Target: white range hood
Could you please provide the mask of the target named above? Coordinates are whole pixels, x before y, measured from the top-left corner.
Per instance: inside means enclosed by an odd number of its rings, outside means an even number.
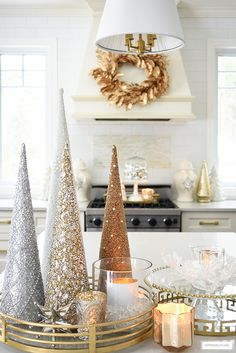
[[[123,108],[117,108],[109,103],[106,99],[100,92],[101,86],[97,84],[93,77],[88,74],[92,69],[98,67],[96,52],[95,40],[98,27],[100,20],[100,16],[94,16],[93,26],[90,37],[89,42],[82,69],[79,78],[79,86],[75,96],[72,97],[75,103],[73,116],[79,120],[113,121],[117,120],[132,121],[140,120],[149,121],[155,120],[166,121],[184,121],[196,118],[192,113],[192,103],[194,99],[190,91],[180,51],[175,51],[168,54],[169,60],[169,67],[170,87],[167,94],[156,101],[145,106],[136,104],[131,110],[127,111]],[[136,70],[134,80],[136,82],[143,80],[143,72],[140,71],[140,79]]]

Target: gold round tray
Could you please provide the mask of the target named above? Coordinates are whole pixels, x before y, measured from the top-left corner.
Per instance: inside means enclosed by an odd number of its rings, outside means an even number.
[[[222,291],[221,294],[203,293],[200,292],[195,290],[190,290],[184,289],[178,290],[162,284],[159,282],[158,284],[155,278],[152,283],[148,277],[145,280],[145,282],[148,286],[161,291],[170,292],[178,296],[182,296],[192,298],[199,298],[216,300],[217,299],[229,299],[236,300],[236,296],[235,292],[233,293],[229,293],[225,290]],[[154,269],[152,272],[153,274],[158,273],[162,273],[163,277],[167,275],[165,272],[171,268],[168,266],[164,266]]]
[[[26,352],[37,353],[56,351],[60,351],[60,353],[94,353],[98,352],[105,353],[112,352],[130,347],[143,341],[152,335],[153,319],[153,305],[150,301],[150,308],[137,315],[122,320],[91,325],[82,324],[78,325],[55,325],[40,323],[34,323],[22,321],[0,313],[0,342]]]
[[[223,316],[221,319],[213,319],[195,318],[194,329],[194,334],[204,336],[236,336],[236,294],[212,295],[204,294],[182,291],[173,290],[169,287],[158,284],[151,281],[151,277],[147,276],[145,280],[146,285],[153,290],[153,300],[156,304],[160,303],[175,302],[179,302],[194,306],[198,303],[207,303],[212,302],[222,312]],[[155,273],[158,271],[164,271],[170,267],[164,266],[153,270],[152,272]]]

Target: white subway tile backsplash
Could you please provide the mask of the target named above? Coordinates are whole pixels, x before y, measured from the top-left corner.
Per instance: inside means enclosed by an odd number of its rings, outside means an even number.
[[[48,17],[46,18],[46,22],[45,26],[49,28],[57,28],[61,27],[66,28],[68,27],[69,19],[68,17],[56,17],[52,16],[54,17]]]
[[[188,60],[190,61],[185,61],[185,69],[187,73],[192,71],[200,73],[201,72],[205,74],[207,69],[207,64],[205,60],[197,61],[199,60]]]
[[[217,28],[217,19],[215,18],[182,18],[181,20],[183,28],[183,29],[187,29],[188,31],[192,29],[195,31],[198,31],[200,27],[200,29],[213,29]]]
[[[44,17],[35,17],[29,16],[31,17],[26,17],[26,23],[25,23],[27,27],[37,27],[35,28],[45,27],[47,24],[48,18]]]
[[[13,27],[25,27],[26,25],[26,17],[18,17],[20,16],[14,17],[10,17],[0,16],[0,27],[8,28]]]
[[[190,39],[186,40],[185,46],[184,48],[185,52],[187,50],[194,50],[205,51],[207,47],[207,42],[206,38],[202,39]]]
[[[186,62],[190,63],[201,62],[205,62],[207,57],[206,53],[205,51],[195,50],[183,50],[182,52],[182,56],[185,64]]]
[[[71,17],[67,19],[69,19],[67,23],[67,27],[69,28],[73,27],[74,28],[81,28],[83,27],[90,28],[90,26],[92,23],[92,19],[93,18],[84,16],[85,17]]]
[[[216,27],[219,27],[223,29],[231,29],[235,30],[236,28],[236,20],[233,16],[232,18],[217,18],[216,21]]]

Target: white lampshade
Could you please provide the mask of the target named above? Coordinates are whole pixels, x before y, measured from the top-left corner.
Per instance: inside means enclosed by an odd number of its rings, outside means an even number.
[[[134,43],[138,38],[138,34],[146,35],[147,34],[156,34],[157,38],[152,49],[153,54],[165,52],[181,48],[184,44],[183,34],[176,6],[175,0],[106,0],[106,1],[97,36],[96,44],[100,49],[105,50],[124,53],[128,53],[128,49],[125,45],[125,34],[134,34]]]

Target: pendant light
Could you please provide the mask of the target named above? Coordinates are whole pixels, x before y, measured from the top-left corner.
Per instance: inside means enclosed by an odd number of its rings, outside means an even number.
[[[100,49],[120,53],[126,53],[145,54],[143,53],[155,54],[162,53],[178,49],[184,46],[183,34],[178,14],[175,0],[106,0],[106,2],[97,35],[96,44]]]

